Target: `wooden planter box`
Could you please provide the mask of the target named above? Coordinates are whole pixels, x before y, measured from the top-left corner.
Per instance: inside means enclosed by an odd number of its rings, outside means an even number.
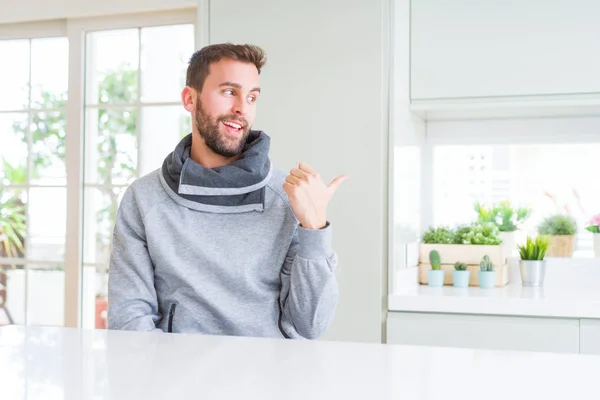
[[[465,245],[431,244],[421,244],[419,254],[419,282],[423,284],[428,284],[427,271],[431,269],[429,254],[431,250],[437,250],[440,256],[442,267],[441,269],[445,272],[444,281],[444,285],[453,285],[452,274],[454,268],[454,264],[459,261],[467,265],[467,269],[471,271],[469,285],[472,286],[478,286],[479,284],[477,271],[481,270],[479,264],[485,255],[488,255],[495,268],[496,274],[496,286],[501,287],[506,285],[510,280],[509,267],[505,247],[501,245]]]
[[[549,237],[549,243],[547,251],[547,257],[572,257],[574,250],[575,241],[576,235],[554,235]]]

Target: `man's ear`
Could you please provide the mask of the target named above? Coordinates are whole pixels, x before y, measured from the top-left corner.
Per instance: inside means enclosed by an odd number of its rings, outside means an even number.
[[[184,108],[189,112],[194,112],[195,110],[195,104],[194,104],[196,97],[196,91],[192,88],[188,86],[186,86],[182,91],[181,95]]]

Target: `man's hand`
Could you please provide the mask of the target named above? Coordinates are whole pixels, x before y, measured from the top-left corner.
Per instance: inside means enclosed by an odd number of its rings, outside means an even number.
[[[302,227],[309,229],[320,229],[326,226],[327,221],[326,212],[327,205],[335,192],[348,177],[344,175],[340,176],[333,180],[329,185],[325,185],[318,173],[311,167],[301,161],[297,168],[293,168],[290,173],[286,178],[283,188],[289,197],[292,208]]]

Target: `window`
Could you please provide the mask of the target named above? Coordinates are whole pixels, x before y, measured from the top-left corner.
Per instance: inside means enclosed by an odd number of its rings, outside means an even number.
[[[184,86],[187,63],[194,50],[196,9],[175,11],[0,26],[0,167],[0,324],[58,325],[106,328],[107,277],[112,231],[119,202],[127,186],[135,179],[159,168],[164,158],[182,137],[191,131],[190,118],[181,105],[180,94]]]
[[[578,229],[573,257],[593,258],[592,234],[584,229],[591,215],[600,212],[600,182],[590,174],[597,162],[600,151],[600,143],[570,144],[491,145],[468,145],[438,146],[434,148],[434,177],[433,190],[434,210],[433,221],[435,225],[452,225],[473,221],[476,217],[473,206],[476,201],[486,204],[509,200],[513,206],[531,208],[531,215],[522,225],[519,234],[521,241],[525,235],[536,235],[538,226],[546,217],[559,213],[571,215],[577,223]]]
[[[600,212],[600,182],[594,179],[594,169],[600,149],[600,117],[557,117],[553,118],[533,118],[418,121],[409,130],[398,132],[393,153],[393,207],[392,258],[394,270],[418,265],[418,244],[424,231],[433,226],[453,226],[475,222],[478,217],[475,207],[476,201],[486,207],[508,200],[513,208],[527,208],[531,212],[513,235],[500,235],[507,242],[523,243],[527,235],[536,236],[543,221],[556,214],[569,215],[575,220],[576,228],[572,254],[569,240],[557,241],[556,249],[563,242],[560,253],[548,257],[551,265],[598,265],[593,234],[585,229],[591,217]],[[517,248],[511,245],[512,257],[518,257]]]
[[[64,271],[66,224],[66,175],[65,160],[66,110],[68,79],[68,41],[65,36],[28,39],[0,40],[0,98],[0,324],[8,323],[38,325],[64,325]]]
[[[190,118],[181,104],[180,93],[185,84],[187,64],[194,49],[194,24],[171,25],[87,32],[86,38],[85,102],[84,217],[83,231],[84,287],[84,300],[83,317],[84,325],[105,328],[104,312],[96,316],[96,309],[106,309],[108,268],[113,228],[119,203],[126,188],[134,180],[160,167],[164,159],[182,137],[191,132]]]

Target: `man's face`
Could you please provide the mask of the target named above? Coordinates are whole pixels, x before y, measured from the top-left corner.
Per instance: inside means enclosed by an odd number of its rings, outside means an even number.
[[[210,71],[205,81],[201,92],[197,94],[195,109],[193,116],[198,131],[208,147],[214,152],[225,157],[232,157],[241,153],[255,117],[257,100],[260,92],[258,71],[254,65],[230,59],[223,59],[210,65]]]

